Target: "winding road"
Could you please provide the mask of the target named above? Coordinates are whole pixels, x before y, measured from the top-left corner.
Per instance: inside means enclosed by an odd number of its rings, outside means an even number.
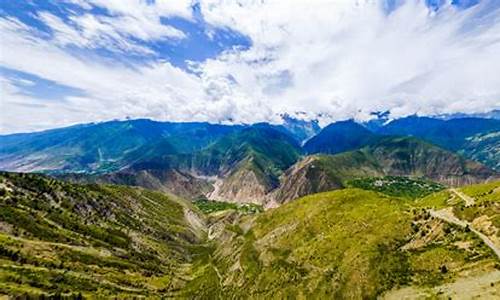
[[[458,219],[453,213],[452,208],[442,209],[443,210],[436,211],[432,209],[429,211],[431,215],[436,218],[440,219],[446,222],[454,224],[459,226],[464,227],[468,226],[470,230],[478,236],[486,245],[492,249],[500,260],[500,248],[497,247],[494,242],[485,235],[477,230],[473,228],[469,222]]]

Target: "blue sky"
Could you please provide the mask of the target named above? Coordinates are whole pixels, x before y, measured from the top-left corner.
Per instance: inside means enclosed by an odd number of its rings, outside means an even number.
[[[251,40],[242,34],[229,28],[212,27],[204,21],[198,4],[194,2],[187,9],[192,13],[192,17],[188,18],[174,15],[160,18],[159,22],[163,25],[172,27],[185,34],[187,38],[176,38],[156,40],[145,40],[132,36],[128,37],[138,45],[149,48],[153,52],[147,54],[141,53],[116,51],[103,45],[97,45],[91,49],[76,47],[69,45],[66,50],[71,53],[82,56],[99,56],[128,63],[142,63],[157,60],[165,60],[180,68],[189,71],[186,67],[187,61],[202,61],[208,58],[215,57],[223,51],[235,47],[246,49],[251,45]],[[54,38],[54,30],[39,17],[39,13],[49,13],[63,21],[67,25],[77,27],[70,17],[90,14],[95,16],[112,17],[113,13],[106,8],[98,6],[90,1],[91,8],[85,8],[73,2],[38,0],[31,1],[2,1],[0,17],[14,17],[26,24],[38,30],[40,35],[48,40]],[[154,3],[154,1],[144,1],[148,3]],[[135,8],[131,5],[130,10]]]
[[[177,121],[243,122],[276,121],[278,113],[306,111],[309,117],[326,116],[324,122],[351,117],[362,119],[368,117],[372,111],[391,110],[394,116],[459,112],[472,107],[479,112],[499,108],[500,83],[494,75],[500,67],[498,55],[500,35],[500,3],[493,0],[366,0],[270,1],[178,0],[174,1],[108,0],[0,1],[0,45],[1,114],[0,133],[39,130],[78,123],[123,118],[128,116]]]

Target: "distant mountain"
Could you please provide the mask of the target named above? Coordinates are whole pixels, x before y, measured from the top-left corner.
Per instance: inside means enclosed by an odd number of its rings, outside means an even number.
[[[210,198],[232,202],[250,202],[261,203],[264,195],[279,185],[279,175],[298,160],[301,152],[300,146],[295,139],[271,126],[258,125],[249,127],[225,136],[204,149],[188,155],[168,155],[158,160],[153,160],[133,165],[129,169],[150,172],[155,169],[159,172],[163,170],[174,169],[184,174],[193,174],[198,177],[217,180],[215,186],[215,190],[210,194]],[[193,179],[187,182],[197,182]]]
[[[444,119],[446,120],[460,118],[468,118],[470,117],[479,118],[500,119],[500,109],[496,109],[488,112],[480,113],[469,113],[471,114],[465,113],[441,114],[433,117],[437,118]]]
[[[433,118],[414,116],[395,120],[389,123],[380,129],[378,133],[389,135],[408,135],[422,138],[430,142],[450,150],[458,150],[462,148],[466,142],[466,138],[476,134],[500,131],[500,120],[477,118],[463,118],[447,120],[441,120]]]
[[[495,149],[500,149],[500,141],[496,137],[500,131],[500,120],[479,118],[457,118],[448,120],[444,120],[433,118],[412,116],[395,120],[380,128],[376,132],[380,134],[391,135],[403,135],[419,137],[420,138],[449,150],[458,152],[471,159],[476,159],[492,168],[498,169],[500,162],[500,153]],[[481,141],[479,145],[479,138]]]
[[[482,133],[473,135],[466,138],[466,142],[462,145],[458,152],[472,159],[477,161],[482,162],[486,165],[500,172],[500,131],[495,131],[488,133]]]
[[[300,121],[284,115],[285,123],[280,125],[262,123],[251,125],[217,125],[206,123],[174,123],[145,120],[116,121],[76,126],[36,133],[0,136],[0,169],[13,171],[46,172],[76,182],[109,183],[139,186],[176,194],[189,199],[207,198],[232,202],[249,202],[264,204],[275,201],[279,203],[310,193],[344,187],[345,178],[383,176],[387,175],[423,177],[450,185],[478,182],[494,176],[494,172],[479,164],[475,164],[459,156],[429,144],[435,144],[469,158],[486,163],[493,168],[499,168],[500,130],[499,120],[474,118],[446,120],[418,117],[410,117],[373,127],[374,132],[352,120],[332,123],[300,146],[301,138],[306,138],[318,129],[316,122]],[[330,156],[313,156],[300,161],[303,154],[340,154],[334,158]],[[408,138],[394,138],[393,134],[418,137],[430,143]]]
[[[305,151],[310,154],[319,153],[333,154],[353,150],[364,146],[376,140],[377,136],[366,128],[352,120],[347,120],[333,123],[322,129],[317,135],[313,137],[305,143],[304,148]]]
[[[176,154],[190,154],[201,150],[228,134],[250,127],[250,125],[221,125],[202,122],[188,122],[184,123],[166,122],[161,122],[144,119],[116,121],[78,125],[39,132],[7,135],[0,136],[0,170],[13,171],[59,173],[107,173],[116,171],[138,162],[156,160],[161,156]],[[316,122],[299,120],[286,115],[283,119],[283,125],[271,125],[266,123],[258,124],[265,127],[271,127],[286,134],[294,139],[299,143],[313,135],[320,129]]]
[[[207,123],[181,123],[159,122],[148,120],[131,120],[127,121],[114,121],[81,125],[33,133],[0,136],[0,169],[13,171],[74,172],[96,172],[103,173],[117,170],[136,160],[140,156],[145,155],[144,151],[151,152],[150,146],[158,147],[159,140],[168,148],[169,153],[181,153],[190,152],[201,149],[224,135],[241,129],[241,126],[216,125]],[[161,151],[166,151],[165,146]]]
[[[314,136],[321,131],[320,127],[317,120],[313,120],[309,121],[298,119],[293,117],[288,114],[282,114],[283,123],[283,127],[287,129],[300,143],[303,143]]]
[[[282,176],[280,188],[274,191],[273,199],[278,203],[280,203],[309,194],[346,187],[346,181],[355,178],[384,176],[388,175],[424,178],[452,186],[475,183],[500,178],[500,174],[478,163],[466,159],[456,154],[415,138],[405,137],[386,137],[359,150],[332,155],[315,155],[307,157],[293,166]]]

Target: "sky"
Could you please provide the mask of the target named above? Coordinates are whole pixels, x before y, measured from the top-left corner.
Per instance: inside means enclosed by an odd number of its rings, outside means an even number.
[[[0,0],[0,134],[35,131],[81,123],[130,118],[148,118],[167,121],[205,121],[216,123],[280,122],[279,114],[286,113],[307,119],[319,119],[322,124],[345,119],[368,120],[373,112],[389,111],[394,118],[415,114],[430,115],[462,112],[479,113],[500,108],[500,1],[492,0],[237,0]]]

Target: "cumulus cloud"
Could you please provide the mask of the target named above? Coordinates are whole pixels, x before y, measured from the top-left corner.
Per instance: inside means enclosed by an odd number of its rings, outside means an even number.
[[[234,48],[203,62],[191,62],[189,70],[181,69],[159,59],[126,63],[107,58],[78,56],[67,49],[69,45],[84,48],[102,47],[112,50],[155,56],[155,51],[136,41],[151,41],[189,38],[189,33],[161,23],[162,18],[176,16],[193,20],[193,1],[85,0],[66,0],[83,7],[84,13],[70,15],[66,21],[48,12],[38,12],[38,18],[53,31],[50,39],[14,17],[0,17],[0,33],[2,40],[0,66],[30,74],[83,91],[83,95],[68,95],[62,102],[24,96],[8,78],[2,78],[2,133],[47,128],[76,123],[127,117],[147,117],[164,120],[181,121],[244,122],[275,121],[278,113],[307,112],[300,117],[321,117],[324,122],[353,117],[364,120],[373,111],[391,110],[393,116],[463,112],[479,112],[499,108],[500,90],[500,6],[495,0],[486,0],[466,9],[447,2],[437,9],[427,7],[424,0],[395,1],[394,9],[388,10],[387,0],[326,0],[306,1],[204,0],[196,1],[208,29],[225,27],[237,31],[252,39],[249,49]],[[92,7],[106,8],[107,15],[92,15]]]
[[[384,9],[386,1],[313,1],[290,4],[283,1],[241,1],[229,3],[219,0],[202,1],[204,17],[216,25],[234,28],[250,36],[254,44],[252,48],[244,52],[235,51],[202,64],[203,73],[218,76],[230,76],[239,84],[240,89],[256,98],[265,99],[273,110],[304,111],[329,114],[334,119],[351,117],[366,118],[370,112],[390,109],[395,116],[417,113],[424,114],[491,109],[497,107],[500,100],[500,77],[495,75],[500,69],[500,11],[493,1],[482,1],[479,5],[463,10],[447,2],[436,11],[426,6],[424,1],[402,1],[391,13]],[[268,89],[270,82],[280,82],[279,76],[284,73],[288,75],[280,94]]]

